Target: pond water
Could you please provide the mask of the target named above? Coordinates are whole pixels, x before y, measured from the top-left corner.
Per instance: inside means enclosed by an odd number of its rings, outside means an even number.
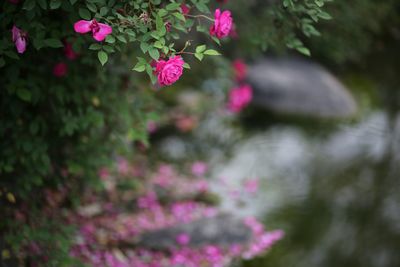
[[[234,126],[227,124],[218,116],[212,113],[191,139],[171,136],[162,141],[161,150],[169,158],[184,158],[192,152],[197,140],[212,168],[213,190],[220,195],[222,209],[241,216],[253,215],[261,219],[268,229],[284,228],[286,237],[264,256],[244,263],[244,266],[255,267],[320,267],[400,267],[400,96],[395,65],[388,65],[377,78],[383,83],[374,83],[373,95],[361,94],[358,100],[361,104],[361,110],[356,119],[344,121],[323,121],[315,119],[289,119],[271,114],[254,112],[242,119],[242,123]],[[248,194],[242,190],[244,179],[258,178],[259,190],[258,194]]]
[[[267,228],[283,227],[287,234],[285,240],[274,248],[264,259],[256,259],[245,266],[364,266],[400,266],[400,115],[391,116],[381,109],[365,115],[359,122],[350,124],[340,123],[328,133],[316,123],[311,131],[297,125],[275,125],[252,135],[236,146],[233,158],[225,165],[218,168],[216,172],[220,175],[230,177],[235,182],[233,178],[247,176],[261,177],[261,194],[245,200],[239,209],[228,196],[223,202],[223,208],[234,211],[255,214],[263,218]]]

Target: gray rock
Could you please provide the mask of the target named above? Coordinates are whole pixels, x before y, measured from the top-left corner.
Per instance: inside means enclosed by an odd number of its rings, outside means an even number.
[[[210,244],[219,245],[243,244],[249,242],[252,234],[250,229],[244,225],[242,221],[232,215],[222,214],[217,216],[198,220],[191,223],[178,225],[173,227],[146,233],[142,235],[139,242],[139,246],[153,249],[164,250],[169,248],[178,246],[176,239],[178,235],[184,233],[190,235],[190,240],[187,246],[194,247],[198,247]]]
[[[357,110],[357,106],[352,96],[341,82],[320,65],[300,59],[286,58],[266,58],[249,67],[247,82],[252,85],[254,92],[253,104],[260,107],[277,112],[298,114],[305,115],[311,115],[317,117],[326,117],[339,118],[348,117],[354,115]]]

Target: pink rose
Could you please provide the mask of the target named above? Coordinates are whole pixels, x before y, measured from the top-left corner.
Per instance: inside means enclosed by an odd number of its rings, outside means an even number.
[[[234,70],[235,78],[237,81],[243,81],[247,74],[247,66],[242,60],[238,59],[233,62],[233,66]]]
[[[56,64],[53,69],[53,74],[57,77],[62,77],[66,75],[68,70],[68,68],[66,64],[62,62],[61,62],[57,64]]]
[[[230,11],[224,11],[221,13],[220,9],[216,9],[215,12],[214,16],[215,20],[213,25],[210,28],[210,34],[211,36],[215,36],[218,38],[223,38],[229,35],[230,34],[233,22]]]
[[[162,60],[157,61],[156,64],[156,70],[155,70],[158,80],[158,81],[161,86],[166,86],[170,85],[174,83],[179,79],[183,72],[183,67],[184,63],[183,59],[179,56],[173,56],[175,57],[171,57],[168,61]]]
[[[233,112],[235,113],[239,112],[245,107],[249,104],[252,98],[252,88],[248,85],[243,85],[233,89],[229,92],[229,98],[228,109]]]
[[[14,25],[11,31],[12,33],[12,40],[15,44],[17,50],[20,54],[24,53],[26,49],[26,45],[27,41],[26,42],[27,37],[27,33]]]
[[[185,15],[189,14],[190,10],[190,8],[185,4],[181,4],[180,8],[181,8],[183,16],[184,15]]]
[[[74,28],[75,32],[82,33],[80,34],[86,33],[91,31],[94,39],[98,41],[103,41],[107,36],[108,35],[112,33],[112,27],[106,24],[100,23],[99,23],[94,19],[89,21],[84,20],[80,20],[78,21],[74,24]]]
[[[14,4],[18,4],[20,0],[7,0],[11,3]]]

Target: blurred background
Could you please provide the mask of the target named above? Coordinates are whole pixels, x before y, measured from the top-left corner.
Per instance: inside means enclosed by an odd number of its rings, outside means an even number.
[[[263,221],[268,229],[281,228],[287,232],[284,240],[273,248],[266,256],[245,262],[244,266],[259,267],[278,266],[373,267],[400,266],[400,88],[400,55],[399,50],[400,40],[399,1],[379,1],[369,0],[339,1],[329,4],[326,11],[334,18],[317,26],[322,35],[303,40],[313,55],[309,58],[276,50],[244,58],[248,67],[247,82],[252,85],[254,92],[253,102],[240,116],[240,120],[232,124],[218,118],[218,114],[208,115],[195,135],[190,138],[174,135],[158,136],[156,148],[168,158],[184,159],[189,155],[201,155],[212,162],[212,177],[228,177],[228,184],[233,187],[240,185],[241,177],[259,177],[260,191],[256,196],[236,195],[229,193],[225,186],[215,188],[221,193],[223,209],[240,214],[254,214]],[[264,1],[259,1],[249,13],[239,12],[241,5],[230,2],[229,6],[240,16],[249,18],[248,24],[257,24],[258,14],[269,10]],[[213,80],[203,83],[203,91],[209,92],[218,87]],[[248,55],[248,51],[239,52],[232,47],[232,55]],[[258,31],[264,27],[259,19]]]

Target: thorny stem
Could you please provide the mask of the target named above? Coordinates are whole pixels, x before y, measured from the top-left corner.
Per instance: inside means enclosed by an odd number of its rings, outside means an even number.
[[[181,51],[179,52],[175,53],[179,55],[180,54],[186,54],[193,55],[196,53],[190,52]]]
[[[190,17],[197,18],[201,17],[209,20],[213,22],[215,21],[215,20],[211,18],[204,15],[191,15],[188,14],[184,16]]]

